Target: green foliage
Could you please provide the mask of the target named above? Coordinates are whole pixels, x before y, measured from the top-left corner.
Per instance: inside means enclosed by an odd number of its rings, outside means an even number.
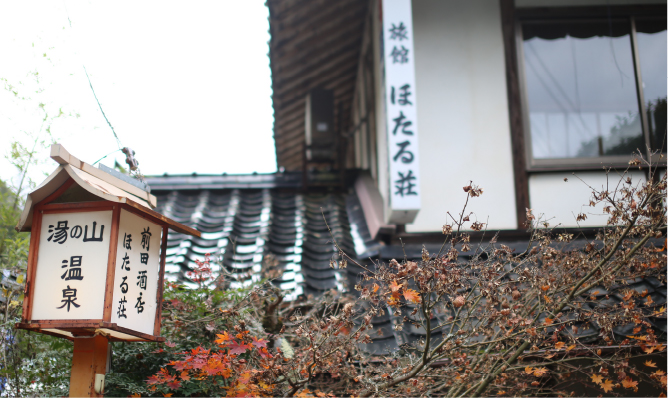
[[[13,339],[12,343],[8,343],[4,355],[6,361],[0,373],[8,382],[6,390],[1,391],[3,396],[66,396],[68,393],[70,366],[72,358],[72,344],[67,340],[21,330],[12,330],[9,337]],[[3,331],[6,326],[13,327],[14,321],[10,320],[7,325],[3,325]]]
[[[25,269],[25,263],[29,246],[29,234],[18,234],[14,228],[20,215],[20,210],[23,204],[21,199],[6,185],[4,181],[0,180],[0,269],[4,271],[7,270],[11,273],[18,274]]]
[[[51,57],[51,49],[39,43],[32,43],[33,63],[29,69],[20,74],[0,76],[0,95],[9,99],[2,117],[8,121],[9,128],[2,132],[13,140],[6,139],[1,149],[2,154],[15,169],[16,175],[0,181],[0,304],[0,396],[67,395],[72,351],[72,344],[66,340],[15,329],[14,325],[21,319],[24,284],[30,237],[30,233],[19,233],[14,229],[23,209],[25,196],[43,177],[42,168],[52,160],[38,156],[53,143],[52,130],[58,123],[69,117],[80,117],[77,113],[68,110],[50,98],[54,98],[47,88],[50,73],[61,74],[53,69],[54,63]]]
[[[0,180],[0,271],[2,275],[2,295],[0,299],[0,352],[1,350],[0,376],[6,383],[1,390],[2,395],[18,396],[33,395],[66,395],[68,391],[68,383],[71,359],[71,343],[57,338],[14,329],[14,325],[21,320],[24,284],[26,271],[30,237],[30,233],[20,233],[15,230],[25,203],[25,193],[34,187],[35,183],[30,177],[30,173],[45,160],[39,160],[36,155],[54,142],[51,136],[51,126],[56,120],[65,115],[62,109],[53,110],[41,101],[22,94],[31,90],[23,83],[19,83],[18,87],[11,84],[5,79],[0,79],[5,82],[5,90],[15,97],[16,101],[24,104],[35,113],[30,120],[36,122],[35,126],[19,126],[21,140],[11,142],[5,153],[5,158],[16,168],[17,176],[7,182]],[[39,85],[39,73],[30,72],[31,83]],[[38,97],[42,90],[38,88],[35,93]]]
[[[31,142],[30,148],[18,142],[13,142],[6,157],[17,169],[17,184],[9,184],[0,179],[0,265],[2,293],[0,300],[0,377],[4,382],[0,390],[0,394],[8,396],[44,395],[67,395],[72,349],[72,344],[65,340],[15,329],[14,325],[21,319],[24,286],[30,237],[30,233],[18,233],[15,228],[24,205],[24,192],[35,185],[28,176],[28,171],[36,164],[34,155],[51,141],[49,133],[28,137]]]
[[[18,233],[15,228],[23,208],[26,193],[35,187],[35,182],[31,178],[31,174],[41,180],[40,166],[52,160],[38,156],[54,142],[51,131],[55,123],[67,117],[80,115],[68,111],[50,101],[46,91],[47,86],[37,68],[54,66],[51,58],[33,44],[33,51],[40,56],[31,69],[22,76],[16,76],[12,78],[0,77],[3,87],[0,94],[10,96],[10,107],[3,112],[12,127],[6,133],[15,140],[2,146],[2,155],[15,167],[16,175],[12,178],[0,182],[0,285],[2,289],[0,299],[0,396],[67,395],[72,351],[72,344],[66,340],[15,329],[14,325],[21,320],[24,285],[30,237],[30,233]]]
[[[30,235],[26,233],[19,233],[14,229],[23,206],[23,201],[15,188],[8,187],[4,181],[0,180],[0,265],[2,293],[0,300],[0,377],[7,383],[0,390],[1,395],[9,396],[46,395],[67,395],[72,346],[70,341],[14,329],[14,325],[20,320],[22,311],[23,291]]]

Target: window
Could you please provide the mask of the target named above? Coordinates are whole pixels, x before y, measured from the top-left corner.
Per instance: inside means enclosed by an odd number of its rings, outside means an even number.
[[[601,164],[625,164],[636,149],[648,155],[647,147],[666,153],[667,38],[665,17],[630,17],[622,18],[618,16],[605,18],[567,19],[523,19],[519,26],[518,39],[518,52],[523,88],[524,125],[527,132],[528,168],[570,166],[597,166]]]

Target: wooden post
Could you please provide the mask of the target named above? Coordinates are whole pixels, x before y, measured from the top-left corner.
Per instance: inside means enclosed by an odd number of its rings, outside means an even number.
[[[108,347],[108,339],[102,336],[94,336],[92,337],[75,337],[74,344],[69,395],[71,397],[101,397],[104,395],[95,393],[95,375],[100,374],[104,375],[106,370]]]

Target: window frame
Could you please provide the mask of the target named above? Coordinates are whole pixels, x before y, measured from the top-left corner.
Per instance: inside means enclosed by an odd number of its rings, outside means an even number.
[[[642,132],[646,148],[650,147],[651,141],[641,73],[639,53],[637,43],[636,18],[654,18],[666,20],[666,6],[653,6],[582,7],[522,8],[516,8],[515,33],[515,43],[521,114],[525,147],[526,171],[531,172],[569,170],[586,170],[599,169],[603,166],[620,167],[627,167],[633,155],[623,156],[618,155],[608,156],[535,159],[533,155],[531,129],[529,114],[528,94],[526,79],[522,28],[524,23],[556,23],[574,21],[612,20],[625,21],[629,24],[632,56],[637,100]],[[653,163],[666,168],[666,156],[661,157],[660,153],[652,156],[650,149],[645,149],[642,155]],[[664,146],[663,155],[667,154]]]

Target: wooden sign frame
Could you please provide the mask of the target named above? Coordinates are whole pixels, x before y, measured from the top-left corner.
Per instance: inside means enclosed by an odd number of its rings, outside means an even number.
[[[103,334],[111,341],[152,341],[161,342],[166,340],[160,336],[162,305],[168,229],[170,225],[162,215],[135,203],[116,203],[104,200],[88,202],[64,203],[51,203],[59,197],[76,182],[70,178],[58,189],[34,206],[28,262],[26,283],[24,291],[24,302],[22,322],[17,324],[17,328],[24,329],[71,340],[80,337]],[[112,220],[106,277],[103,319],[57,320],[31,320],[32,315],[34,291],[33,287],[36,275],[43,214],[106,211],[112,210]],[[162,231],[158,286],[156,298],[157,302],[153,334],[143,333],[119,326],[111,321],[113,302],[113,288],[116,265],[116,253],[121,210],[125,210],[146,220],[159,225]],[[110,332],[126,335],[131,337],[125,338],[114,336]],[[50,331],[55,329],[62,333]]]
[[[150,188],[143,189],[124,176],[114,176],[82,161],[71,155],[59,143],[51,146],[51,156],[60,166],[29,194],[24,208],[16,228],[18,232],[31,232],[23,306],[22,320],[15,328],[23,329],[74,341],[69,396],[103,397],[104,375],[107,371],[108,341],[147,342],[164,342],[165,338],[160,335],[168,229],[198,237],[202,234],[194,229],[170,219],[152,210],[157,204],[157,198],[150,194]],[[44,215],[93,212],[105,211],[106,223],[111,210],[111,223],[106,271],[102,251],[93,252],[99,266],[96,283],[102,284],[102,277],[106,275],[103,300],[96,300],[96,306],[102,303],[101,319],[32,319],[35,300],[35,283]],[[128,224],[121,225],[121,210],[126,211],[133,218],[138,217],[158,226],[162,233],[158,266],[155,315],[152,327],[152,334],[146,333],[151,331],[151,318],[147,316],[139,327],[142,332],[118,325],[110,320],[115,319],[113,308],[119,234]],[[51,316],[50,312],[45,311],[40,297],[40,305],[35,313]],[[96,309],[85,316],[100,316]],[[156,264],[151,262],[151,276]],[[148,264],[148,253],[139,253],[147,255],[144,264]],[[47,250],[41,255],[48,256]],[[58,200],[65,194],[64,200]],[[47,275],[50,270],[47,265]]]

